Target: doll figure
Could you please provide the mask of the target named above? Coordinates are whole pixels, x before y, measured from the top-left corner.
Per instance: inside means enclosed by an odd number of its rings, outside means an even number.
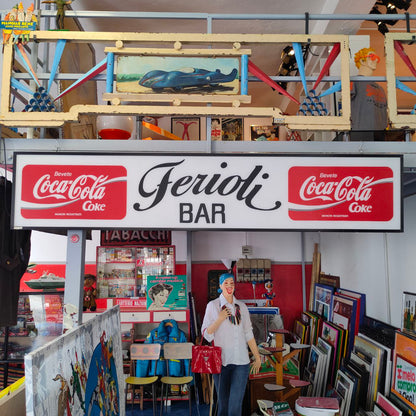
[[[272,280],[266,280],[265,282],[266,294],[265,292],[262,296],[266,298],[267,299],[266,302],[265,306],[273,306],[273,299],[276,295],[273,291],[272,293],[273,288],[273,284]]]
[[[96,279],[95,275],[90,274],[86,274],[84,277],[84,286],[83,307],[83,311],[86,311],[88,308],[91,312],[96,310],[96,298],[97,292],[95,287],[94,286]]]

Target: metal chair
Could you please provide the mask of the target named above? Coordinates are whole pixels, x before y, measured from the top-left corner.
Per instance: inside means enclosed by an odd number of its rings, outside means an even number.
[[[189,342],[184,343],[165,343],[163,347],[164,351],[164,359],[166,360],[167,376],[161,377],[161,404],[160,415],[164,414],[163,413],[164,402],[167,409],[167,402],[168,398],[169,386],[178,385],[181,387],[185,385],[189,385],[193,380],[190,369],[191,369],[191,365],[190,361],[192,357],[192,349],[193,343]],[[172,367],[175,362],[176,366],[180,360],[189,360],[189,365],[185,376],[174,376],[170,375],[172,372]],[[188,386],[189,415],[191,416],[192,409],[191,402],[191,392]],[[166,397],[164,397],[165,391],[166,389]]]
[[[152,385],[153,415],[156,415],[156,403],[157,401],[155,388],[155,384],[159,377],[157,376],[136,377],[136,362],[142,360],[158,360],[160,356],[161,346],[160,344],[132,344],[130,347],[130,357],[132,364],[130,374],[133,374],[126,378],[126,404],[127,402],[127,396],[128,386],[132,385],[132,412],[135,398],[135,389],[138,385],[140,388],[140,409],[143,410],[144,385]]]

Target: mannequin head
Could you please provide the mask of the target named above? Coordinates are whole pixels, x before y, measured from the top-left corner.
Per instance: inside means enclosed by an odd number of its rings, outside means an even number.
[[[226,298],[228,302],[232,303],[233,295],[234,295],[235,287],[234,275],[231,273],[225,273],[220,276],[219,280],[219,284],[220,288],[219,290],[224,296]]]
[[[378,63],[380,62],[380,58],[375,52],[374,48],[363,48],[355,54],[354,59],[355,64],[359,71],[359,75],[367,76],[371,76],[373,72],[376,68]]]

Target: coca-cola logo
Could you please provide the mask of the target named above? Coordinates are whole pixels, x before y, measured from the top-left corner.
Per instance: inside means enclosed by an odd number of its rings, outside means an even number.
[[[36,219],[57,218],[67,218],[88,219],[92,218],[119,219],[124,218],[126,214],[127,171],[123,166],[77,166],[27,165],[22,169],[22,207],[21,212],[23,217]]]
[[[294,220],[317,220],[389,221],[393,216],[393,171],[387,167],[292,167],[289,171],[288,184],[289,188],[289,217]]]

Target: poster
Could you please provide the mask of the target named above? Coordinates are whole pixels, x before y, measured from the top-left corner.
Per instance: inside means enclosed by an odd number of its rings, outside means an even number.
[[[147,281],[147,310],[162,310],[185,309],[187,308],[187,298],[186,275],[168,275],[164,276],[148,276]]]
[[[116,88],[117,92],[142,93],[173,93],[198,94],[202,93],[219,94],[237,94],[239,89],[239,58],[227,57],[214,58],[208,57],[146,56],[119,56],[117,60]]]
[[[97,416],[102,415],[115,416],[124,415],[125,408],[124,393],[124,381],[123,372],[119,306],[116,306],[93,319],[68,332],[25,356],[26,414],[30,416],[82,415]]]

